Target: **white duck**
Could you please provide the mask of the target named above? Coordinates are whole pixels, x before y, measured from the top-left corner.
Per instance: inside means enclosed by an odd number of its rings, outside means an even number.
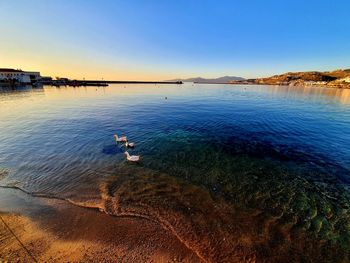
[[[114,136],[116,142],[126,142],[127,141],[127,137],[126,136],[118,137],[118,136],[116,133]]]
[[[128,148],[134,148],[135,147],[135,143],[129,143],[128,140],[125,142],[125,147]]]
[[[136,155],[131,155],[130,157],[130,155],[127,150],[125,153],[127,157],[127,160],[133,162],[138,162],[140,160],[140,156]]]

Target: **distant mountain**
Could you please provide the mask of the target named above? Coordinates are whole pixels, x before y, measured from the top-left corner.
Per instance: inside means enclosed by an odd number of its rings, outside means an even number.
[[[179,79],[169,80],[172,81],[177,81],[190,82],[207,83],[229,83],[233,81],[241,81],[245,80],[244,78],[233,76],[226,76],[217,78],[209,79],[208,79],[200,77],[184,79]]]

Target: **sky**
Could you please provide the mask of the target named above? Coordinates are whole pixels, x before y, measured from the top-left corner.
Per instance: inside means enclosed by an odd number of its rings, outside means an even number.
[[[0,68],[20,68],[24,70],[40,71],[42,75],[66,77],[80,79],[139,80],[162,80],[202,76],[210,78],[228,75],[249,78],[267,76],[292,71],[320,70],[324,71],[350,67],[350,1],[346,0],[235,0],[221,1],[161,0],[157,1],[127,0],[123,1],[113,0],[0,0]]]

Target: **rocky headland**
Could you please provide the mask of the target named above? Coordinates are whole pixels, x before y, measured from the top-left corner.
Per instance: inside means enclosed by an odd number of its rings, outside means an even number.
[[[250,79],[235,81],[231,81],[230,84],[251,84],[274,85],[278,85],[301,86],[322,86],[340,88],[350,88],[350,69],[343,70],[339,70],[323,72],[312,71],[310,72],[289,72],[284,74],[263,78]]]

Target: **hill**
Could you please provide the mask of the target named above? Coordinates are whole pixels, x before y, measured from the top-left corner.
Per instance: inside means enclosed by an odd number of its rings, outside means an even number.
[[[260,78],[249,80],[247,81],[251,84],[279,85],[300,86],[327,86],[345,88],[350,88],[350,72],[349,68],[344,70],[339,70],[323,72],[314,71],[308,72],[290,72],[265,78]]]

